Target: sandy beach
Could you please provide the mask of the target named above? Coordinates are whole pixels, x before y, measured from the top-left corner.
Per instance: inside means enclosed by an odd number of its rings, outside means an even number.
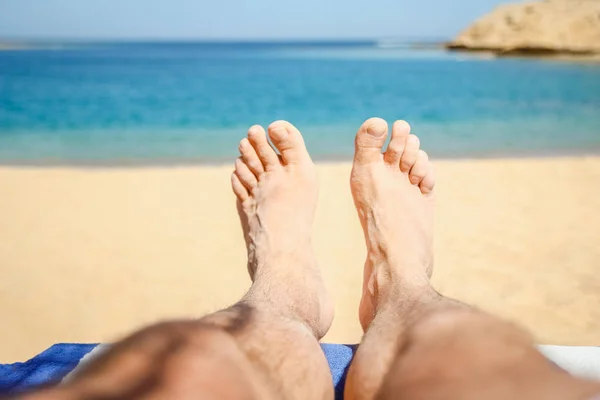
[[[0,334],[0,362],[23,361],[56,342],[96,342],[112,340],[139,326],[167,318],[195,317],[236,302],[250,284],[245,265],[245,250],[229,183],[231,167],[79,168],[0,166],[0,313],[3,319]],[[600,157],[456,160],[436,161],[438,200],[434,285],[442,292],[528,326],[540,343],[600,345]],[[357,318],[365,247],[348,186],[350,163],[319,164],[321,191],[314,238],[318,258],[336,305],[336,320],[324,342],[359,342],[361,333]]]

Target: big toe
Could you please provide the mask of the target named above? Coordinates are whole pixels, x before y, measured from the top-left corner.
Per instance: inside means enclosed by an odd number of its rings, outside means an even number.
[[[382,160],[382,149],[386,139],[388,128],[387,122],[379,118],[371,118],[364,122],[357,134],[355,140],[355,153],[354,162],[360,164],[364,164]]]
[[[285,164],[295,164],[311,160],[307,150],[302,136],[299,130],[289,122],[285,121],[276,121],[269,126],[268,133],[271,140],[280,153]]]

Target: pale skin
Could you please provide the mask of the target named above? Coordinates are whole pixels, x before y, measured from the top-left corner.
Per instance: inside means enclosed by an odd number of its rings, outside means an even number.
[[[254,125],[239,145],[240,155],[231,178],[248,252],[248,271],[253,283],[247,294],[234,306],[197,320],[169,322],[151,326],[126,338],[78,374],[69,383],[23,396],[28,399],[291,399],[333,399],[333,387],[327,363],[318,343],[328,330],[333,320],[333,307],[322,280],[310,241],[318,191],[316,171],[299,131],[289,122],[277,121],[266,130]],[[531,338],[519,328],[436,293],[429,282],[433,269],[433,221],[435,182],[432,166],[406,122],[398,121],[392,125],[390,145],[383,149],[389,128],[383,119],[368,119],[357,132],[351,188],[368,249],[359,315],[365,334],[348,374],[345,397],[349,399],[590,399],[600,391],[598,383],[576,379],[549,363],[533,346]]]

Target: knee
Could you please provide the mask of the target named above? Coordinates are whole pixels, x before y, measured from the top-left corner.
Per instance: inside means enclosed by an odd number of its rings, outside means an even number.
[[[536,352],[529,334],[512,324],[472,309],[439,310],[424,316],[408,328],[386,381],[384,392],[389,394],[401,390],[417,397],[425,393],[431,398],[446,393],[445,398],[454,398],[450,393],[477,393],[476,398],[491,386],[509,383],[524,370],[538,368],[541,364],[543,369],[546,361]]]
[[[165,364],[163,380],[172,393],[182,392],[190,390],[207,398],[228,398],[251,399],[261,398],[256,383],[250,377],[256,377],[247,356],[240,348],[232,335],[220,328],[198,322],[196,325],[189,328],[184,328],[185,332],[181,346],[175,348],[169,359]]]
[[[144,350],[144,355],[148,368],[138,375],[154,376],[161,384],[160,390],[171,393],[190,390],[202,394],[208,398],[249,398],[253,391],[252,385],[245,381],[245,376],[249,375],[248,361],[232,336],[222,329],[197,321],[172,321],[158,324],[145,329],[127,340],[135,346],[141,346]]]
[[[456,308],[458,309],[442,310],[426,315],[411,327],[409,334],[412,343],[434,343],[439,342],[460,347],[474,348],[479,345],[486,346],[529,346],[533,344],[533,338],[529,333],[512,323],[492,316],[474,309],[466,308]]]
[[[233,337],[221,328],[198,321],[173,321],[157,324],[147,328],[131,337],[126,341],[145,346],[147,350],[164,354],[166,356],[177,356],[181,358],[193,360],[211,358],[215,360],[234,357],[240,353],[237,343]]]

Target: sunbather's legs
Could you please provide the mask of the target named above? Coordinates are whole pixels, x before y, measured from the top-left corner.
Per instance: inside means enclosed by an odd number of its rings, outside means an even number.
[[[194,321],[165,323],[148,328],[115,345],[110,351],[87,367],[70,383],[52,391],[34,395],[47,399],[130,399],[135,398],[176,399],[333,399],[333,386],[327,363],[318,341],[328,330],[333,318],[333,309],[324,287],[311,245],[311,231],[317,197],[316,173],[299,132],[285,121],[272,124],[268,132],[282,156],[277,155],[269,144],[262,128],[254,126],[240,145],[241,158],[237,162],[232,179],[248,249],[248,267],[253,283],[249,291],[239,303],[230,308]]]
[[[356,138],[356,151],[351,182],[355,202],[364,231],[368,250],[364,279],[363,295],[359,311],[361,323],[366,332],[349,372],[346,388],[347,399],[535,399],[566,399],[589,398],[600,390],[595,384],[574,379],[550,363],[533,347],[531,338],[519,328],[456,301],[442,297],[428,284],[432,271],[433,203],[433,172],[425,154],[419,151],[418,138],[409,134],[409,126],[403,122],[395,123],[392,130],[392,139],[385,154],[381,154],[387,130],[386,122],[373,118],[364,124]]]

